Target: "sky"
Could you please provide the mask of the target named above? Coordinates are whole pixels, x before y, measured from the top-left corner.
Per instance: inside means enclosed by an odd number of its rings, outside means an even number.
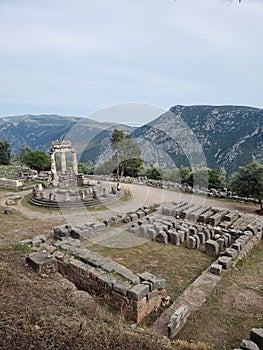
[[[112,115],[96,112],[118,104],[134,103],[153,106],[154,113],[160,108],[165,110],[176,104],[185,105],[203,104],[218,105],[230,104],[263,107],[262,93],[263,89],[263,0],[211,0],[31,0],[0,0],[0,116],[31,114],[54,114],[92,117],[100,121],[113,119]],[[151,113],[140,113],[135,117],[131,117],[131,122],[147,122],[152,118]],[[115,117],[115,122],[123,122],[121,113]]]

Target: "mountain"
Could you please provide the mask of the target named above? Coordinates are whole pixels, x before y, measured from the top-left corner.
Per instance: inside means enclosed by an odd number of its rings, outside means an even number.
[[[6,138],[12,146],[12,152],[17,153],[19,152],[19,146],[23,144],[28,146],[35,150],[40,150],[49,151],[52,141],[66,139],[72,140],[73,143],[79,151],[83,147],[98,134],[103,130],[111,127],[114,123],[102,123],[86,118],[72,117],[53,115],[23,115],[25,116],[5,117],[0,119],[0,140]]]
[[[181,106],[177,105],[153,121],[137,129],[133,132],[132,136],[141,147],[144,159],[155,166],[161,166],[172,167],[176,166],[202,163],[205,159],[208,167],[215,169],[219,169],[223,167],[230,173],[237,170],[239,166],[245,165],[255,158],[263,163],[263,110],[258,108],[234,106]],[[153,150],[157,148],[157,155]]]
[[[27,145],[34,149],[49,150],[52,141],[59,139],[71,140],[77,150],[80,161],[94,164],[98,161],[108,159],[112,153],[110,147],[111,132],[115,128],[121,129],[130,134],[136,143],[140,145],[145,163],[155,166],[170,168],[178,167],[182,164],[187,165],[207,164],[209,168],[218,169],[224,167],[229,174],[237,170],[239,166],[245,165],[255,158],[263,163],[263,110],[257,108],[237,106],[183,106],[177,105],[149,123],[139,128],[111,123],[101,123],[87,118],[67,117],[52,115],[45,115],[35,116],[31,115],[0,118],[0,140],[6,138],[12,145],[12,151],[17,153],[21,144]]]

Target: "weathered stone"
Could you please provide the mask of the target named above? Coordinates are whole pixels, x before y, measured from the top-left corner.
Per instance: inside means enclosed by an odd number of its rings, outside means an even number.
[[[13,209],[8,207],[4,209],[4,214],[9,215],[13,213]]]
[[[129,289],[127,294],[128,298],[137,301],[143,299],[149,292],[149,286],[144,284],[139,284]]]
[[[219,251],[222,251],[225,245],[225,241],[223,237],[221,237],[217,239],[216,242],[218,243],[219,247]]]
[[[185,239],[186,239],[185,236],[185,232],[181,230],[178,230],[178,233],[180,237],[180,243],[184,243]]]
[[[152,228],[153,229],[149,228],[147,230],[147,234],[148,238],[152,240],[153,239],[155,239],[157,234],[155,230]]]
[[[217,241],[211,240],[209,240],[205,242],[205,253],[211,256],[217,256],[219,253],[219,245]]]
[[[251,340],[255,343],[256,343],[260,350],[262,350],[263,348],[263,328],[252,328],[250,331],[250,340]]]
[[[194,234],[193,237],[194,237],[196,241],[196,245],[195,247],[197,250],[200,246],[200,240],[198,235],[196,234]]]
[[[231,266],[232,262],[232,258],[227,256],[222,256],[218,258],[218,264],[222,265],[223,269],[227,269]]]
[[[209,269],[209,273],[210,272],[216,275],[220,275],[222,271],[222,265],[215,263],[211,265]]]
[[[169,231],[170,233],[170,238],[171,244],[179,246],[181,242],[181,236],[179,232],[173,231]]]
[[[253,341],[249,340],[242,340],[241,344],[240,345],[240,349],[245,350],[260,350],[260,349]]]
[[[113,285],[117,283],[117,282],[115,278],[108,274],[102,274],[98,276],[98,280],[99,286],[100,284],[103,288],[108,289],[113,289]]]
[[[133,213],[132,212],[129,216],[132,222],[133,221],[137,221],[138,218],[137,214]]]
[[[31,253],[27,258],[26,256],[26,263],[31,266],[36,273],[47,274],[54,274],[57,270],[57,263],[55,257],[52,255],[40,252],[33,252],[35,253]]]
[[[55,227],[54,229],[54,233],[55,237],[69,237],[70,235],[70,233],[71,227],[70,227],[67,225],[63,225],[61,226]]]
[[[226,248],[226,250],[221,254],[223,255],[231,257],[233,259],[235,259],[236,258],[238,253],[236,252],[238,251],[232,248]]]
[[[156,242],[157,241],[161,243],[168,244],[168,238],[167,233],[166,233],[163,231],[161,231],[156,238]]]
[[[181,305],[183,306],[179,307],[171,317],[169,322],[167,326],[168,328],[168,334],[169,338],[174,338],[176,335],[185,324],[186,324],[188,315],[188,309],[187,305]]]
[[[196,247],[196,238],[192,236],[189,236],[189,237],[187,241],[187,248],[190,249],[195,249]]]
[[[113,290],[125,296],[126,296],[128,291],[131,287],[131,285],[127,283],[122,282],[118,282],[114,284],[113,285]]]
[[[206,238],[204,232],[199,231],[197,234],[198,238],[199,236],[200,244],[205,244]]]
[[[189,227],[189,231],[190,235],[192,235],[197,234],[197,230],[196,227]]]
[[[241,246],[239,242],[234,242],[231,246],[231,248],[235,249],[238,253],[241,249]]]

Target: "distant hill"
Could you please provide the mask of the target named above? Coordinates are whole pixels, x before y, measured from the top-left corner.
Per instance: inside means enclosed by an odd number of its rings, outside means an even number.
[[[195,145],[189,141],[189,130],[192,130],[203,149],[207,164],[209,168],[219,169],[223,167],[230,173],[237,170],[239,166],[245,165],[255,158],[263,163],[263,110],[249,107],[231,106],[203,106],[173,106],[170,110],[151,122],[135,130],[132,135],[135,140],[140,144],[144,154],[144,158],[154,165],[165,166],[170,167],[174,162],[177,166],[182,163],[186,165],[190,163],[185,155],[185,149],[191,154]],[[154,148],[158,149],[158,157],[153,151]]]
[[[27,145],[34,149],[49,150],[52,141],[59,139],[67,139],[72,140],[77,151],[81,162],[89,162],[94,164],[100,160],[108,159],[111,153],[110,144],[111,133],[113,128],[120,128],[131,135],[134,140],[140,145],[145,163],[170,168],[183,164],[188,166],[191,156],[196,157],[192,163],[198,163],[199,159],[196,152],[198,148],[197,139],[202,148],[208,167],[216,169],[225,168],[230,174],[240,166],[249,163],[254,157],[263,163],[263,110],[251,107],[229,106],[199,106],[175,106],[165,113],[149,123],[139,128],[134,128],[129,126],[111,123],[102,123],[86,118],[68,117],[53,115],[45,115],[35,116],[31,115],[0,118],[0,140],[6,138],[12,145],[12,151],[17,153],[21,144]]]
[[[0,140],[6,138],[12,146],[12,150],[15,154],[19,152],[19,146],[22,144],[29,146],[34,150],[40,150],[49,151],[52,141],[66,139],[64,138],[71,139],[79,146],[88,142],[103,130],[110,127],[113,123],[102,123],[86,118],[73,117],[69,116],[47,115],[23,115],[25,116],[5,117],[0,119]]]

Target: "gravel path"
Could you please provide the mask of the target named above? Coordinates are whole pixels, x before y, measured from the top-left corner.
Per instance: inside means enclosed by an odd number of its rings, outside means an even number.
[[[66,221],[73,222],[78,225],[83,222],[92,221],[99,219],[106,218],[122,213],[123,214],[143,206],[147,206],[156,203],[163,203],[173,201],[177,202],[182,201],[204,206],[224,207],[233,210],[237,210],[248,214],[255,215],[256,206],[232,201],[223,201],[184,193],[150,187],[141,185],[127,184],[121,185],[132,194],[132,199],[126,202],[117,202],[106,205],[107,209],[105,210],[89,210],[75,211],[75,210],[64,212],[54,211],[46,212],[38,211],[36,207],[32,210],[28,207],[22,205],[21,200],[17,200],[17,204],[12,207],[20,212],[24,215],[30,218],[47,219],[56,219],[64,217]],[[20,196],[23,198],[31,193],[31,189],[26,191],[18,192],[2,192],[0,195],[0,206],[6,206],[6,200],[16,196]]]

